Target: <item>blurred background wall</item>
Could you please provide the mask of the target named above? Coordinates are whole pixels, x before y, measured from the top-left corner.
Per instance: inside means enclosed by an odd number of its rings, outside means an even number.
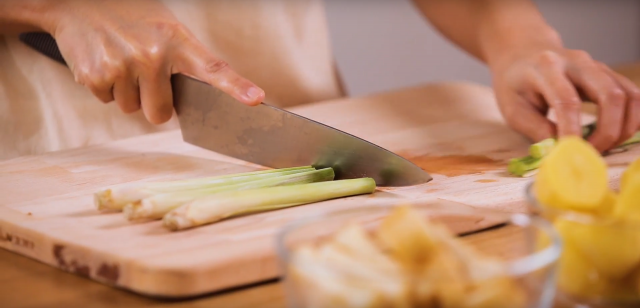
[[[490,85],[490,76],[484,65],[472,58],[439,35],[409,0],[325,0],[335,56],[348,92],[352,97],[435,81],[456,80],[465,80]],[[611,65],[640,61],[640,0],[535,0],[546,19],[560,32],[566,45],[570,48],[587,50],[596,59]]]

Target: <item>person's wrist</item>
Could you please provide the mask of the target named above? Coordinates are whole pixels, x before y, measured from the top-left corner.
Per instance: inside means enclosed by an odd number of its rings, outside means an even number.
[[[15,26],[19,29],[25,29],[22,31],[43,31],[51,33],[54,32],[62,10],[61,7],[66,4],[67,0],[58,0],[54,1],[42,0],[15,0],[13,1],[8,1],[4,3],[0,3],[0,11],[5,11],[7,15],[0,13],[0,21],[3,21],[7,24]],[[2,4],[7,5],[4,8]]]
[[[69,19],[69,13],[73,12],[73,8],[70,7],[70,3],[74,1],[63,0],[49,1],[45,0],[41,1],[39,9],[41,14],[38,14],[40,18],[37,22],[39,27],[43,30],[55,36],[56,30],[61,20],[63,20],[65,13]]]
[[[558,52],[565,49],[561,38],[557,31],[545,24],[534,27],[528,27],[524,24],[521,29],[507,28],[508,30],[501,34],[490,33],[483,36],[484,39],[482,43],[484,56],[488,67],[492,70],[499,67],[520,57],[531,55],[532,53],[546,51],[554,51]]]

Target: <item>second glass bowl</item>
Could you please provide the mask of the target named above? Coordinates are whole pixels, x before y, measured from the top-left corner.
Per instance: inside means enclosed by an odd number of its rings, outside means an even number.
[[[384,279],[363,279],[359,281],[349,280],[349,291],[340,289],[340,271],[347,273],[351,268],[338,268],[333,277],[324,276],[320,273],[314,281],[303,282],[295,277],[294,272],[302,267],[313,270],[314,264],[300,264],[292,255],[300,247],[321,242],[351,223],[359,223],[369,231],[377,228],[384,217],[394,210],[395,205],[368,207],[338,211],[294,222],[284,228],[277,237],[277,248],[287,299],[291,308],[316,307],[325,307],[329,305],[334,308],[377,307],[364,304],[364,299],[371,289],[390,288]],[[549,223],[541,218],[518,214],[510,214],[501,212],[480,211],[472,217],[483,217],[484,221],[496,221],[500,226],[486,232],[472,233],[459,238],[486,255],[498,258],[508,270],[508,274],[514,283],[522,287],[526,294],[526,308],[545,308],[553,306],[555,286],[555,265],[561,251],[561,243],[557,234]],[[478,223],[470,220],[469,213],[449,212],[440,208],[434,211],[434,207],[424,204],[411,207],[423,219],[431,219],[443,223],[452,231],[457,234],[470,223]],[[514,307],[507,303],[500,303],[500,307]],[[432,306],[419,306],[427,308]]]
[[[529,183],[526,189],[526,196],[532,211],[552,223],[562,239],[563,245],[562,254],[558,263],[557,293],[559,298],[573,307],[605,307],[609,308],[626,307],[640,307],[640,223],[617,220],[607,216],[599,216],[575,211],[561,210],[556,206],[552,205],[541,204],[534,194],[533,183]]]

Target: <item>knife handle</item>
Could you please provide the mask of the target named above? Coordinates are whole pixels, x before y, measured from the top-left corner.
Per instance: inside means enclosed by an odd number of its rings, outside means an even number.
[[[31,32],[27,33],[23,33],[19,35],[19,39],[24,43],[42,54],[66,66],[68,66],[61,53],[55,40],[49,33],[39,32]]]

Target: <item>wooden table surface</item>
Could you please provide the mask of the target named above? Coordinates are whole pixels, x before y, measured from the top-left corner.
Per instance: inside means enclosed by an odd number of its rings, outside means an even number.
[[[144,297],[133,293],[113,288],[60,270],[8,251],[0,249],[0,307],[149,307],[173,307],[177,308],[222,307],[228,308],[245,307],[262,307],[266,308],[285,307],[285,296],[280,283],[275,281],[217,293],[187,300],[171,301]],[[509,230],[505,228],[497,228],[467,236],[472,241],[491,241],[496,245],[503,245]],[[616,70],[640,84],[640,63],[617,66]]]
[[[129,292],[113,288],[76,275],[71,274],[8,251],[0,249],[0,307],[6,308],[11,307],[97,307],[163,307],[186,308],[211,307],[237,308],[244,307],[278,308],[285,307],[285,295],[280,281],[274,281],[208,295],[187,300],[169,301],[145,297]],[[510,238],[517,235],[510,226],[493,228],[489,230],[471,234],[465,236],[465,240],[474,243],[482,243],[482,248],[495,247],[504,247],[509,242]]]

